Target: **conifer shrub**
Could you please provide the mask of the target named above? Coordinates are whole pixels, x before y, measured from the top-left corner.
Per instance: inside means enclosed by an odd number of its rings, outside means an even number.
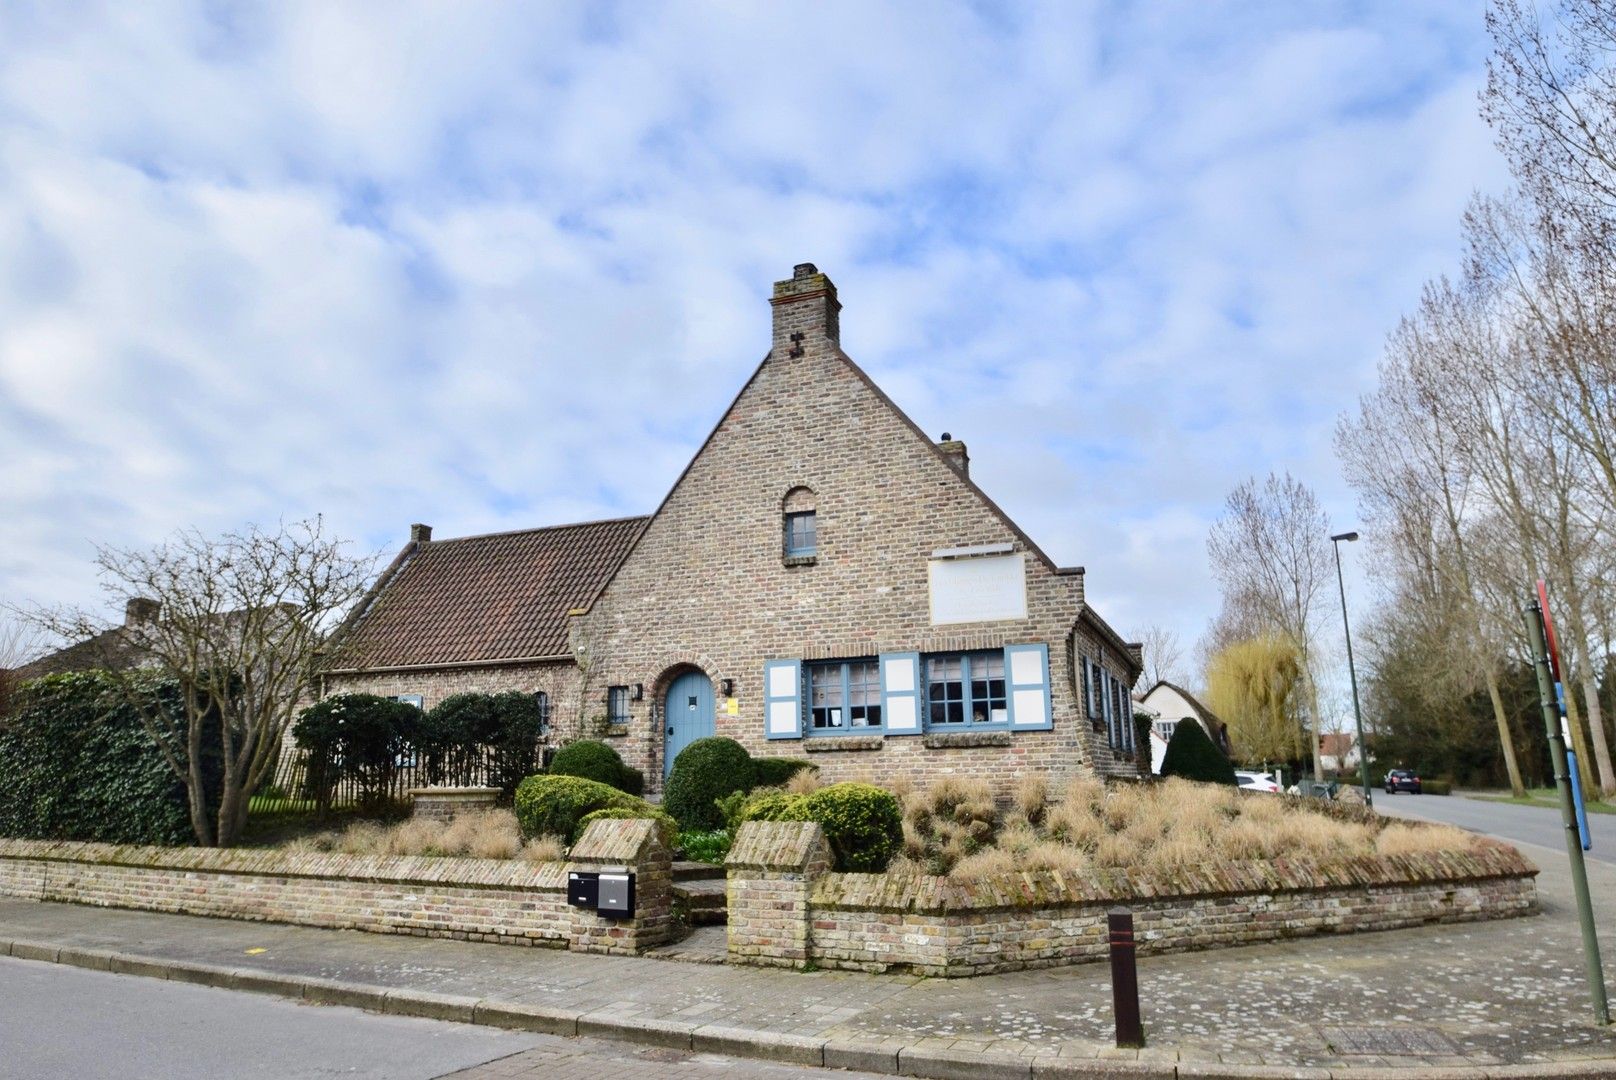
[[[724,737],[707,737],[690,742],[675,758],[663,799],[663,808],[677,820],[684,831],[712,830],[724,826],[724,817],[717,805],[718,800],[737,791],[746,791],[753,787],[755,773],[753,759],[740,742]]]
[[[596,811],[611,809],[631,810],[634,817],[658,818],[658,809],[641,799],[599,782],[574,776],[534,775],[521,782],[515,793],[515,811],[522,838],[528,840],[543,836],[554,836],[569,839],[578,834],[580,824],[586,816]]]
[[[1234,767],[1208,736],[1199,722],[1193,719],[1184,719],[1177,724],[1168,743],[1161,771],[1162,777],[1177,777],[1189,780],[1238,786]]]

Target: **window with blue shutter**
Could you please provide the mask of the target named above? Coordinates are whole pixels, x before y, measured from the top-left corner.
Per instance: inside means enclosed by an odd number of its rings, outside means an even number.
[[[1052,706],[1050,695],[1047,645],[1038,643],[1005,646],[1004,653],[1011,727],[1017,730],[1046,730],[1052,728]]]
[[[802,665],[800,660],[766,660],[764,675],[766,737],[770,739],[793,739],[802,737]]]
[[[882,654],[879,659],[883,717],[887,734],[898,735],[920,734],[923,729],[921,708],[920,675],[921,660],[918,652]]]

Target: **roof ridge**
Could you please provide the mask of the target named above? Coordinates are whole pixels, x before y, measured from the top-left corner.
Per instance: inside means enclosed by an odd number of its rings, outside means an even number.
[[[439,546],[467,541],[519,536],[535,533],[645,521],[652,515],[642,514],[558,524],[437,539],[428,542],[422,546],[428,550]]]

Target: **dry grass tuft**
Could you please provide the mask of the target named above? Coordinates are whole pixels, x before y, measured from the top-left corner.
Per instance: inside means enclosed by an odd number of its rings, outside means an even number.
[[[1376,839],[1375,849],[1378,854],[1393,855],[1412,854],[1437,851],[1468,850],[1476,846],[1474,836],[1452,826],[1441,825],[1417,826],[1395,822],[1382,829]]]
[[[818,770],[805,768],[798,771],[792,775],[784,786],[784,790],[791,794],[800,795],[805,795],[813,793],[823,786]]]
[[[1030,773],[1022,777],[1015,787],[1013,794],[1013,804],[1020,817],[1033,826],[1041,825],[1046,813],[1049,800],[1049,786],[1047,780],[1042,774]]]
[[[301,852],[331,852],[367,856],[415,856],[520,859],[533,862],[558,861],[566,852],[555,838],[542,838],[523,845],[513,812],[504,809],[463,814],[448,823],[415,817],[391,827],[369,822],[357,822],[341,832],[329,832],[303,838],[286,845],[286,850]]]

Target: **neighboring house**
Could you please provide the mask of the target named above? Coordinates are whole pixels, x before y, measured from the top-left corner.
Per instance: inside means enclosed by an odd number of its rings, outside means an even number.
[[[1160,680],[1138,699],[1140,707],[1154,715],[1151,728],[1152,758],[1152,772],[1159,773],[1173,730],[1181,720],[1196,720],[1216,745],[1228,756],[1232,753],[1226,724],[1187,690],[1165,680]]]
[[[1320,765],[1325,772],[1339,775],[1345,772],[1358,769],[1360,757],[1354,734],[1348,733],[1324,733],[1320,740]]]
[[[131,630],[156,618],[160,610],[159,601],[134,597],[126,602],[124,622],[93,637],[70,645],[15,668],[9,674],[19,682],[50,675],[104,669],[109,666],[130,667],[140,664],[147,657],[140,648],[128,640]]]
[[[813,264],[774,286],[772,348],[652,516],[435,542],[421,525],[347,625],[324,689],[419,696],[427,707],[456,690],[521,690],[545,695],[555,739],[608,737],[656,790],[678,749],[705,734],[731,735],[757,754],[812,757],[828,780],[968,773],[1007,785],[1023,774],[1138,774],[1130,689],[1140,673],[1140,654],[1085,603],[1083,569],[1057,566],[971,479],[964,443],[930,440],[840,349],[837,289]]]

